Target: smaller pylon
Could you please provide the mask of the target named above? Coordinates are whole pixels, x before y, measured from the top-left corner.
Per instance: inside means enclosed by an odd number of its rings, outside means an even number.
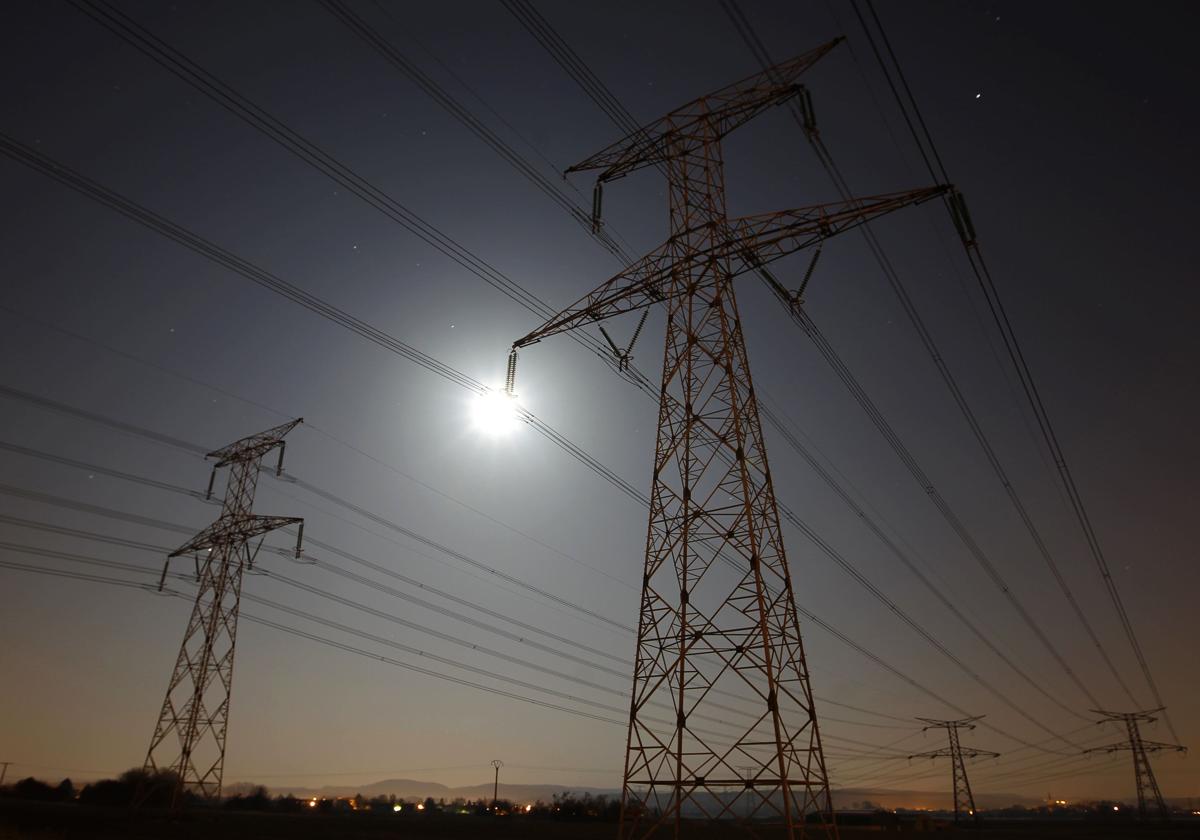
[[[494,787],[492,805],[493,810],[498,807],[498,784],[499,772],[504,763],[502,760],[496,759],[491,762],[491,765],[495,768]]]
[[[999,753],[970,747],[962,748],[958,734],[960,729],[971,730],[975,728],[974,722],[982,718],[982,715],[970,718],[958,720],[941,720],[922,718],[916,718],[927,724],[922,731],[940,727],[946,730],[949,742],[948,747],[908,756],[910,760],[914,758],[927,758],[950,757],[952,766],[952,780],[954,800],[954,820],[956,824],[968,818],[978,823],[979,820],[965,766],[965,759],[980,757],[998,757]]]
[[[298,419],[234,442],[205,456],[216,460],[209,479],[207,498],[211,498],[217,470],[231,468],[219,518],[167,557],[194,555],[197,585],[194,604],[143,768],[149,775],[166,771],[174,774],[171,808],[179,808],[184,791],[212,800],[221,795],[242,577],[252,565],[265,534],[290,524],[298,526],[296,557],[300,557],[304,521],[297,517],[255,515],[252,511],[262,458],[278,448],[277,476],[282,471],[285,435],[303,420]],[[141,790],[135,798],[136,805],[149,793]],[[168,575],[165,563],[159,589]],[[258,546],[251,551],[250,542],[258,537]]]
[[[1149,761],[1149,753],[1164,750],[1186,752],[1187,748],[1181,745],[1145,740],[1140,736],[1139,723],[1152,723],[1158,719],[1153,715],[1166,707],[1161,707],[1151,710],[1125,713],[1100,710],[1090,710],[1103,717],[1098,724],[1113,722],[1125,724],[1128,741],[1084,750],[1085,754],[1097,752],[1113,753],[1126,750],[1131,752],[1134,765],[1139,817],[1144,820],[1149,817],[1148,797],[1153,797],[1153,802],[1157,815],[1163,819],[1169,819],[1170,813],[1163,798]]]

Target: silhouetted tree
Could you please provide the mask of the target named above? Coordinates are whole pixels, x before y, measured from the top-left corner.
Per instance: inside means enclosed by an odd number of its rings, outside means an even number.
[[[265,811],[270,810],[272,802],[267,790],[264,786],[258,785],[250,793],[237,795],[226,799],[225,807],[234,810]]]
[[[169,807],[178,776],[174,772],[166,771],[151,774],[139,767],[122,773],[118,779],[102,780],[85,786],[79,794],[80,803],[93,805],[128,807],[137,797],[143,806],[153,808]],[[190,794],[185,794],[185,802],[194,803],[195,797]]]
[[[290,794],[276,797],[274,801],[274,809],[281,812],[288,813],[292,813],[302,811],[306,807],[304,801],[298,799]]]
[[[61,801],[68,801],[74,799],[76,792],[75,786],[69,778],[64,778],[56,788],[57,797]]]
[[[13,787],[13,793],[17,798],[38,801],[53,801],[57,798],[55,789],[46,783],[32,777],[28,777],[17,782]]]

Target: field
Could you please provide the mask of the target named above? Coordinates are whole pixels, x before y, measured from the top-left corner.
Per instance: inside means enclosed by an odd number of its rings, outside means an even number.
[[[172,820],[159,813],[132,814],[122,809],[81,807],[76,805],[2,801],[0,805],[0,840],[114,840],[128,838],[135,840],[207,840],[211,838],[238,840],[285,838],[292,840],[381,840],[388,837],[409,840],[432,840],[466,838],[527,838],[551,840],[613,840],[617,832],[613,823],[581,823],[546,820],[438,816],[409,818],[364,814],[266,814],[227,812],[198,812]],[[978,829],[943,829],[934,833],[940,837],[975,837],[997,840],[1128,840],[1147,837],[1174,840],[1200,837],[1200,821],[1162,825],[1140,825],[1133,823],[994,823]],[[893,832],[846,827],[839,833],[844,840],[871,840]],[[698,829],[687,836],[703,838],[747,837],[742,832]]]

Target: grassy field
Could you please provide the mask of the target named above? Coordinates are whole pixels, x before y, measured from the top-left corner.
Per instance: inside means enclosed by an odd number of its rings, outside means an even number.
[[[292,840],[381,840],[388,837],[409,840],[454,840],[461,838],[480,838],[548,840],[616,840],[616,825],[609,823],[573,823],[514,818],[497,818],[454,816],[404,817],[364,814],[264,814],[222,811],[189,813],[173,820],[156,813],[133,814],[122,809],[81,807],[77,805],[6,801],[0,803],[0,840],[217,840],[272,840],[276,838]],[[1165,840],[1200,838],[1200,821],[1165,825],[1140,825],[1133,823],[993,823],[978,829],[936,831],[938,837],[976,837],[988,840],[1133,840],[1137,838],[1161,838]],[[748,836],[744,832],[696,827],[687,836],[711,840]],[[839,832],[843,840],[874,840],[892,833],[846,827]]]

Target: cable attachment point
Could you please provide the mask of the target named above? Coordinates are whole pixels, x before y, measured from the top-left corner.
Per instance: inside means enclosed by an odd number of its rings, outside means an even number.
[[[797,313],[804,303],[804,294],[811,279],[823,248],[819,245],[814,254],[807,270],[798,289],[789,296],[789,307]]]
[[[627,347],[623,350],[617,346],[603,325],[599,326],[600,331],[606,340],[618,364],[618,371],[623,372],[628,372],[632,359],[632,350],[643,329],[649,313],[647,308],[642,314]]]
[[[953,188],[947,195],[947,202],[956,229],[964,245],[969,248],[976,245],[976,234],[963,195]]]
[[[247,558],[246,567],[249,570],[253,571],[255,561],[265,541],[265,536],[260,538],[256,547],[251,551],[248,543],[243,546]]]
[[[808,140],[814,140],[819,136],[812,100],[811,93],[807,87],[801,86],[797,99],[798,105],[802,119],[802,126]]]
[[[514,346],[510,351],[508,358],[504,393],[511,398],[515,397],[514,391],[518,351]]]
[[[603,224],[602,219],[602,204],[603,182],[597,178],[594,188],[593,195],[593,202],[591,220],[593,234],[599,235]]]

